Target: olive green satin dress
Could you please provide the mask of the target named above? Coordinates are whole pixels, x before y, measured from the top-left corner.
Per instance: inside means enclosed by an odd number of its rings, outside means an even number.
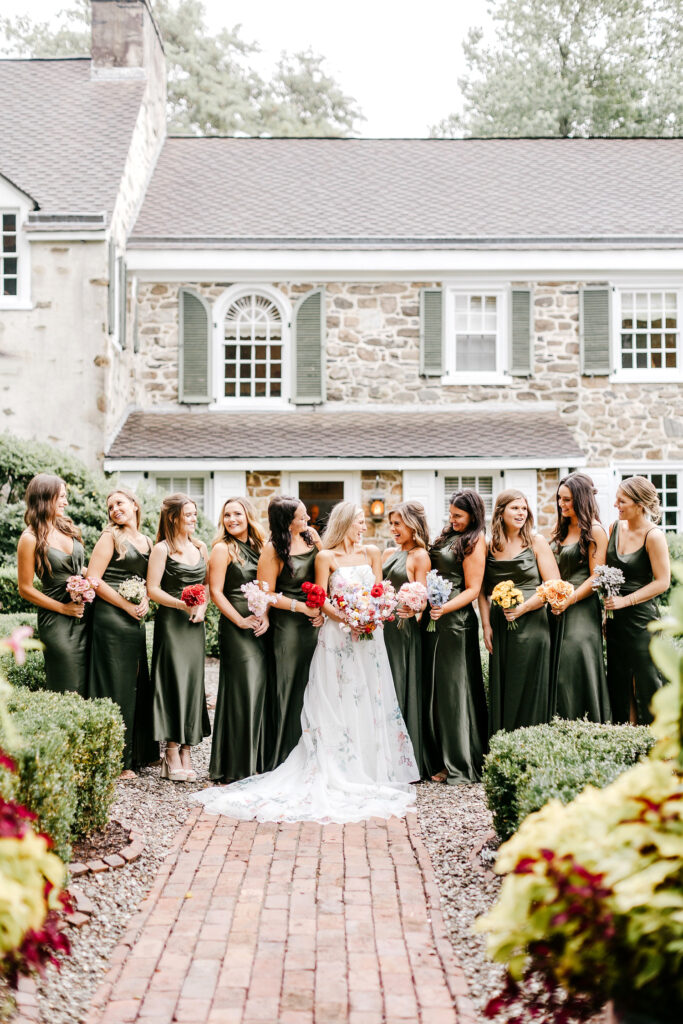
[[[418,767],[422,770],[422,697],[421,632],[419,622],[415,617],[404,619],[397,618],[392,622],[386,622],[384,626],[384,637],[399,705],[410,737]],[[383,578],[391,582],[397,592],[403,584],[409,582],[406,567],[408,552],[398,549],[384,561]]]
[[[222,614],[219,626],[220,667],[218,694],[214,722],[209,777],[215,780],[236,780],[252,775],[259,769],[259,758],[262,741],[263,716],[267,682],[267,658],[265,637],[256,637],[251,629],[241,629]],[[227,567],[223,591],[224,595],[239,614],[245,617],[250,615],[246,597],[241,590],[242,584],[255,580],[259,554],[247,544],[237,542],[243,562],[232,561]]]
[[[489,661],[489,730],[491,735],[500,730],[511,731],[521,727],[550,722],[554,705],[550,689],[550,632],[547,612],[545,606],[521,616],[516,620],[516,629],[509,629],[502,608],[492,604],[490,613],[493,633],[493,651]],[[529,546],[512,559],[496,560],[490,552],[487,557],[484,590],[488,596],[497,583],[510,579],[522,592],[525,600],[534,595],[541,579],[533,549]]]
[[[46,675],[46,689],[57,692],[75,692],[85,697],[87,693],[89,634],[88,622],[90,610],[87,604],[83,618],[68,616],[43,608],[38,608],[37,619],[38,636],[44,645],[44,656]],[[69,603],[71,598],[66,589],[67,579],[73,575],[81,575],[84,565],[84,550],[82,544],[74,537],[72,553],[68,555],[51,545],[47,550],[47,557],[52,571],[51,575],[46,572],[41,581],[44,594],[63,604]]]
[[[445,769],[448,784],[455,785],[480,781],[483,759],[487,746],[487,710],[480,655],[478,622],[473,605],[469,605],[443,615],[436,622],[436,632],[423,632],[423,683],[425,698],[424,729],[424,761],[427,774],[431,775]],[[432,567],[453,584],[448,600],[453,599],[465,589],[463,563],[451,549],[450,537],[445,546],[431,548]]]
[[[190,622],[187,612],[160,605],[155,616],[152,664],[152,683],[154,690],[154,733],[157,740],[175,742],[185,745],[197,745],[211,732],[206,703],[204,677],[205,655],[205,624]],[[201,555],[196,566],[179,562],[168,555],[160,586],[163,591],[178,599],[186,586],[203,583],[206,575],[206,563]]]
[[[638,724],[649,724],[652,720],[650,705],[653,695],[663,684],[663,680],[650,656],[649,647],[652,637],[647,625],[660,617],[658,602],[654,599],[613,611],[613,618],[606,618],[607,681],[614,723],[627,723],[630,718],[631,695],[635,697]],[[651,583],[653,578],[652,568],[645,544],[635,552],[628,554],[618,554],[619,522],[612,530],[607,549],[607,565],[622,569],[626,582],[621,586],[620,595],[628,595]]]
[[[594,591],[585,599],[568,607],[560,616],[550,614],[552,649],[552,661],[551,676],[555,701],[554,713],[565,719],[577,719],[585,717],[596,723],[610,722],[611,718],[603,653],[602,630],[602,614],[598,596]],[[561,578],[573,584],[576,590],[591,576],[588,558],[582,554],[578,542],[562,545],[554,544],[553,549],[560,571]]]
[[[93,605],[89,685],[88,695],[94,698],[107,697],[119,705],[125,726],[125,743],[123,753],[123,765],[126,770],[158,760],[160,747],[154,738],[152,709],[153,697],[147,658],[145,624],[133,618],[123,610],[98,597]],[[124,556],[120,559],[116,549],[101,579],[116,591],[124,581],[134,576],[146,579],[150,551],[140,552],[132,543],[127,543]]]
[[[271,663],[272,705],[274,732],[268,767],[274,768],[285,760],[297,743],[301,735],[301,714],[303,707],[303,696],[308,682],[310,665],[318,638],[318,629],[312,625],[309,617],[303,613],[273,608],[270,614]],[[315,576],[314,562],[318,551],[314,546],[310,551],[291,556],[293,571],[284,566],[276,581],[275,591],[288,599],[305,600],[301,585],[307,581],[314,582]]]

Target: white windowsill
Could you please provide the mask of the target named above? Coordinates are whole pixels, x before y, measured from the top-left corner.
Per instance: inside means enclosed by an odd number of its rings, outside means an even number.
[[[283,398],[251,398],[218,399],[211,402],[208,407],[210,410],[237,411],[256,411],[260,410],[281,411],[287,411],[291,406],[289,399]]]
[[[11,310],[28,311],[34,309],[33,303],[27,300],[18,299],[17,301],[8,302],[6,297],[1,299],[0,300],[0,310],[5,310],[9,311]]]
[[[660,383],[681,383],[683,380],[683,369],[678,369],[660,370],[619,370],[611,373],[609,379],[615,383],[647,383],[651,384]]]
[[[458,372],[444,374],[439,380],[442,385],[503,385],[509,384],[512,378],[509,374],[494,372],[483,372],[479,373],[473,372]]]

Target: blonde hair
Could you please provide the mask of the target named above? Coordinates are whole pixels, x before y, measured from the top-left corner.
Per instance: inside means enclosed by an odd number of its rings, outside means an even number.
[[[171,554],[177,550],[175,545],[176,539],[180,531],[180,522],[184,505],[190,503],[197,509],[196,502],[186,494],[178,492],[167,496],[162,500],[157,536],[157,543],[165,541]],[[192,536],[191,541],[197,548],[201,549],[201,543]]]
[[[265,532],[258,521],[255,508],[249,499],[241,497],[228,497],[223,504],[218,521],[218,531],[212,541],[212,547],[221,542],[226,544],[231,562],[245,563],[237,541],[228,533],[224,523],[225,511],[229,503],[239,503],[244,512],[247,520],[247,544],[259,555],[266,538]]]
[[[111,534],[115,549],[118,555],[118,560],[124,558],[126,553],[126,545],[125,526],[119,526],[110,520],[103,532]],[[121,494],[133,503],[136,509],[136,528],[139,532],[142,519],[142,513],[141,506],[137,497],[133,491],[124,486],[118,486],[108,494],[106,499],[107,505],[113,494]]]
[[[332,549],[336,547],[343,541],[355,519],[364,510],[354,502],[343,501],[336,504],[331,512],[322,537],[323,548]]]
[[[406,527],[413,531],[415,545],[426,550],[429,546],[429,529],[424,506],[420,503],[415,501],[404,501],[389,511],[389,522],[393,514],[399,515]]]
[[[531,547],[533,538],[534,518],[528,500],[523,492],[513,489],[509,489],[500,493],[496,499],[491,522],[491,533],[490,550],[495,551],[502,551],[507,537],[503,520],[503,515],[506,507],[512,502],[518,500],[523,500],[527,508],[527,518],[520,532],[524,548]]]
[[[656,524],[661,521],[662,513],[658,492],[652,482],[643,476],[635,475],[621,481],[618,486],[630,499],[643,508],[650,521]]]

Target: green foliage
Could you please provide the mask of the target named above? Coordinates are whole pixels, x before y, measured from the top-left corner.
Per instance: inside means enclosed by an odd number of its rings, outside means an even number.
[[[497,33],[493,45],[486,45],[482,29],[472,29],[463,47],[469,72],[458,82],[464,102],[462,114],[453,114],[431,130],[434,136],[513,137],[678,136],[683,133],[683,0],[593,0],[589,3],[572,0],[489,0],[488,7]]]
[[[106,825],[115,793],[115,784],[121,769],[124,729],[119,708],[109,699],[84,700],[77,695],[35,692],[20,688],[13,691],[7,701],[12,723],[17,734],[14,738],[0,737],[0,744],[17,762],[17,771],[14,776],[0,768],[0,789],[5,796],[24,804],[38,815],[38,827],[54,838],[57,852],[65,859],[70,858],[70,842]]]
[[[154,0],[152,7],[163,38],[168,70],[168,101],[169,129],[175,133],[194,134],[298,136],[345,136],[353,132],[356,121],[363,118],[353,99],[345,95],[323,68],[323,59],[309,51],[283,55],[270,82],[263,79],[250,64],[259,47],[241,38],[238,26],[211,34],[206,23],[204,5],[198,0]],[[26,15],[0,18],[0,31],[5,39],[4,52],[22,56],[45,57],[85,55],[90,51],[90,3],[86,0],[73,0],[74,7],[60,13],[61,20],[56,29],[48,22],[35,22]]]
[[[220,614],[219,610],[215,604],[209,602],[205,618],[206,640],[206,652],[207,656],[219,658],[220,654],[218,630],[220,621]]]
[[[35,611],[35,606],[24,600],[20,595],[18,590],[16,569],[10,565],[0,566],[0,608],[3,614],[27,614]],[[37,589],[42,589],[42,583],[36,579],[35,584]],[[16,545],[14,545],[14,554],[16,557]],[[2,506],[0,506],[0,517],[2,514]]]
[[[524,728],[509,733],[499,732],[491,739],[490,751],[485,760],[483,780],[488,805],[493,814],[495,831],[504,841],[514,833],[528,814],[539,809],[555,797],[566,805],[587,785],[604,787],[647,754],[655,740],[648,727],[601,725],[583,721],[568,721],[556,719],[550,724]]]

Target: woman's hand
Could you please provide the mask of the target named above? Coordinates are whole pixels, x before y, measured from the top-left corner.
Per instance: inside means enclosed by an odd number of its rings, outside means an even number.
[[[508,622],[513,622],[527,612],[526,602],[523,603],[513,608],[504,609],[504,616]]]
[[[262,623],[263,621],[253,614],[249,614],[248,616],[242,616],[238,624],[240,629],[256,631]]]
[[[314,617],[311,619],[311,623],[315,628],[319,628],[323,625],[325,620],[325,616],[318,607],[317,609],[313,609],[316,613]]]
[[[416,612],[403,605],[400,604],[397,606],[396,613],[400,619],[407,619],[415,616]]]
[[[82,602],[76,602],[70,601],[62,605],[63,611],[61,613],[69,617],[74,617],[80,619],[84,616],[85,608],[85,604]]]
[[[604,605],[605,609],[613,611],[616,610],[621,610],[632,605],[631,599],[631,595],[615,595],[605,598]]]
[[[266,614],[262,619],[256,619],[257,625],[253,629],[254,635],[258,637],[262,636],[268,630],[269,626],[269,619]]]
[[[297,607],[296,611],[303,611],[303,613],[311,619],[322,618],[322,614],[319,607],[311,607],[303,602],[299,602],[299,607]]]
[[[444,613],[442,605],[438,607],[430,607],[430,618],[435,621],[437,621],[441,618]]]
[[[208,604],[206,602],[202,604],[194,606],[190,610],[189,622],[200,623],[204,621]]]
[[[566,596],[561,603],[555,607],[551,607],[551,611],[554,615],[558,616],[562,614],[566,611],[568,607],[575,603],[572,595]]]
[[[483,626],[483,636],[484,642],[486,649],[490,654],[493,653],[493,632],[492,628],[490,624]]]

